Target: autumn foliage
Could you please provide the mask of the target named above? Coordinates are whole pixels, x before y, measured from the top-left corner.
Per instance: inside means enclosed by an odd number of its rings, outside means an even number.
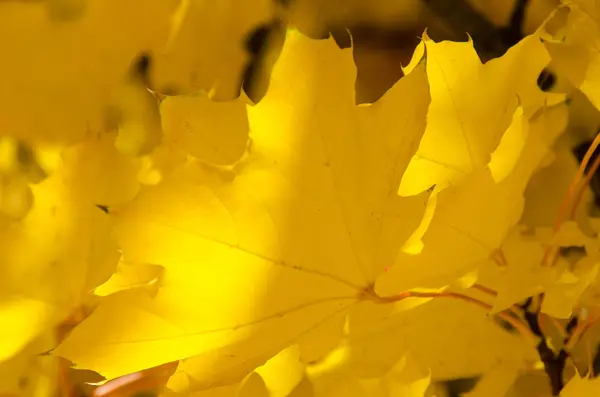
[[[483,62],[476,32],[462,41],[434,40],[435,31],[420,30],[420,40],[395,67],[399,78],[376,102],[359,103],[365,73],[352,45],[343,45],[339,28],[351,40],[356,15],[383,23],[397,12],[396,22],[422,28],[410,18],[419,2],[347,2],[244,0],[9,0],[0,2],[1,93],[0,127],[0,397],[129,397],[147,395],[209,397],[441,397],[443,381],[473,378],[467,397],[600,396],[600,219],[593,189],[596,169],[600,166],[598,124],[581,122],[575,98],[586,103],[592,115],[600,108],[600,7],[592,0],[566,0],[545,10],[539,23],[508,44],[505,52]],[[578,160],[572,149],[590,137]],[[544,84],[548,75],[558,84]]]

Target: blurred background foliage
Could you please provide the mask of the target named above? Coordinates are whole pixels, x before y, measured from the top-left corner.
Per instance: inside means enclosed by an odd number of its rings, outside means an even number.
[[[196,37],[201,41],[217,40],[217,44],[206,46],[209,50],[219,52],[222,46],[233,46],[248,57],[237,79],[240,84],[215,93],[217,99],[229,99],[243,90],[252,101],[258,102],[266,92],[269,73],[281,49],[286,29],[291,26],[314,38],[325,38],[332,35],[341,48],[352,47],[358,72],[356,86],[358,103],[376,102],[402,75],[401,65],[407,65],[424,31],[434,40],[464,41],[471,37],[480,57],[484,62],[499,56],[526,35],[534,32],[559,4],[558,0],[269,0],[260,23],[246,24],[236,37],[242,36],[241,42],[223,43],[224,38]],[[0,397],[45,397],[58,390],[62,396],[153,397],[169,373],[168,369],[152,370],[125,380],[121,386],[112,388],[97,388],[89,384],[103,380],[92,372],[69,370],[67,363],[58,364],[47,356],[32,356],[30,352],[48,350],[56,341],[56,336],[45,332],[9,362],[0,363]],[[600,114],[583,95],[553,73],[551,65],[537,80],[541,89],[567,93],[571,102],[568,133],[558,143],[563,147],[570,146],[569,161],[580,161],[600,125]],[[1,0],[0,11],[8,15],[34,3],[43,3],[47,18],[54,23],[68,23],[85,15],[88,0]],[[153,74],[157,61],[146,54],[139,54],[131,62],[135,82],[150,87],[159,99],[188,90],[187,85],[165,87]],[[439,396],[456,396],[469,391],[477,379],[438,380],[435,393]],[[213,23],[229,26],[228,13],[220,13]],[[74,325],[79,319],[64,322],[58,333],[58,338]],[[600,203],[600,180],[596,177],[592,183],[597,203]],[[136,12],[132,12],[131,29],[135,30]],[[540,380],[531,378],[519,382],[526,385]],[[232,18],[243,17],[244,10],[240,8]],[[235,8],[236,1],[228,1],[229,6]],[[597,353],[595,363],[600,364]],[[20,41],[13,36],[7,39]]]

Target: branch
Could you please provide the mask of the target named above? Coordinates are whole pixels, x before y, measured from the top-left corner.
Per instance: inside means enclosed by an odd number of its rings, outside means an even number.
[[[565,347],[561,348],[556,355],[548,345],[540,326],[539,321],[538,310],[531,311],[530,308],[533,300],[530,296],[521,307],[524,311],[524,317],[531,331],[541,339],[536,347],[542,363],[543,362],[545,371],[549,379],[553,396],[559,396],[561,391],[564,387],[563,373],[568,355],[566,348],[571,338],[571,333],[577,325],[577,317],[573,317],[565,327],[566,335],[564,342]]]

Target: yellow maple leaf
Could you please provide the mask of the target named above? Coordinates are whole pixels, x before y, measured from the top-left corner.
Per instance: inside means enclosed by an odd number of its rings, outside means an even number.
[[[536,371],[531,369],[524,371],[519,371],[521,372],[517,378],[504,395],[506,397],[528,397],[532,396],[541,397],[548,397],[553,396],[547,373],[539,367]]]
[[[193,391],[189,392],[185,387],[189,385],[189,381],[183,373],[177,373],[168,381],[171,385],[176,384],[177,388],[169,392],[163,393],[163,397],[172,396],[174,392],[181,396],[190,397],[272,397],[265,382],[259,374],[253,372],[237,383],[229,385],[217,387],[206,390]]]
[[[38,334],[60,322],[81,304],[85,293],[107,280],[113,272],[118,260],[118,254],[116,242],[111,232],[108,216],[85,199],[85,187],[72,185],[70,167],[78,168],[79,164],[65,161],[55,173],[40,183],[32,186],[33,206],[27,215],[21,220],[3,224],[0,230],[0,251],[5,262],[0,271],[0,314],[8,326],[1,329],[0,359],[7,359],[19,351]]]
[[[536,34],[527,37],[501,57],[484,64],[480,60],[470,40],[464,43],[444,41],[439,43],[425,37],[425,45],[428,59],[427,70],[432,99],[429,111],[427,128],[416,155],[411,161],[399,189],[399,194],[406,196],[418,193],[434,185],[439,189],[458,183],[467,175],[485,167],[490,160],[490,155],[499,143],[510,123],[518,102],[524,106],[524,114],[528,116],[544,105],[545,97],[535,84],[538,75],[550,58]]]
[[[423,287],[438,288],[449,284],[468,273],[475,270],[500,248],[509,231],[516,225],[521,215],[524,203],[523,193],[529,179],[546,156],[553,141],[562,130],[545,129],[545,111],[530,121],[524,116],[522,108],[517,108],[513,116],[513,121],[493,154],[489,165],[465,177],[462,184],[450,187],[435,196],[435,209],[429,213],[428,228],[422,236],[423,249],[417,254],[409,251],[400,253],[389,271],[379,278],[374,289],[382,296],[391,296],[408,289]],[[556,107],[563,108],[562,103]]]
[[[158,47],[166,40],[167,16],[173,7],[173,1],[134,1],[123,3],[119,1],[87,0],[80,16],[68,21],[57,21],[46,13],[47,2],[1,2],[0,7],[0,43],[5,60],[0,67],[0,75],[5,76],[4,92],[0,114],[3,121],[3,131],[16,137],[30,140],[72,143],[81,140],[90,131],[98,131],[105,128],[107,107],[111,104],[113,96],[126,81],[134,60],[139,53]],[[136,29],[131,29],[132,21],[136,21]]]
[[[22,1],[0,3],[0,45],[6,60],[0,67],[0,75],[5,77],[0,115],[3,121],[3,134],[34,141],[74,143],[84,139],[91,132],[105,131],[118,121],[121,133],[117,144],[124,152],[148,152],[160,140],[160,124],[156,107],[146,86],[160,92],[210,90],[218,97],[237,97],[250,56],[243,43],[257,27],[270,21],[274,13],[272,1],[263,0],[250,3],[234,0],[221,1],[214,3],[201,0],[151,0],[122,2],[113,0],[52,0],[28,2]]]
[[[430,369],[432,379],[451,379],[475,376],[488,372],[500,364],[512,368],[519,369],[538,359],[534,344],[517,334],[506,332],[482,308],[452,299],[434,299],[429,302],[407,311],[395,312],[385,305],[377,305],[368,301],[356,306],[349,315],[349,332],[347,337],[349,362],[354,374],[359,377],[380,377],[392,368],[403,355],[410,354],[422,367]]]
[[[196,385],[194,381],[195,375],[193,365],[189,365],[189,361],[183,360],[179,365],[176,371],[167,383],[166,388],[170,391],[180,394],[184,393],[196,397],[207,397],[212,396],[233,397],[243,395],[248,391],[249,383],[255,384],[254,389],[258,386],[262,389],[259,393],[275,397],[285,397],[299,385],[305,374],[305,365],[300,358],[300,350],[298,345],[293,345],[280,352],[250,374],[237,383],[205,390],[195,390]]]
[[[164,270],[161,266],[146,264],[131,264],[121,260],[115,272],[106,282],[94,289],[94,294],[100,296],[106,296],[121,291],[137,288],[144,288],[150,292],[155,294],[161,283],[162,274]]]
[[[594,0],[562,0],[570,9],[566,23],[555,35],[554,40],[546,41],[546,46],[551,56],[553,64],[559,73],[567,78],[573,85],[581,90],[596,107],[600,109],[600,90],[598,89],[600,81],[598,77],[600,69],[600,38],[597,33],[600,28],[600,9]]]
[[[462,397],[504,397],[518,375],[519,369],[511,365],[499,365],[486,371],[478,381],[474,389],[469,392],[462,395]]]
[[[24,349],[14,356],[7,360],[0,360],[0,393],[7,396],[24,397],[50,396],[56,388],[58,381],[59,363],[55,358],[40,354],[50,349],[56,344],[55,330],[46,330],[28,344]]]
[[[402,356],[392,368],[380,377],[374,377],[362,378],[353,373],[352,368],[347,366],[348,353],[345,345],[339,349],[335,350],[322,361],[308,366],[306,380],[311,386],[314,397],[340,397],[344,396],[361,397],[423,397],[430,384],[431,378],[430,374],[422,368],[416,360],[408,355]],[[298,392],[298,397],[306,395]]]
[[[237,176],[192,161],[158,185],[143,189],[132,203],[112,212],[125,259],[130,262],[159,264],[165,268],[161,289],[154,300],[134,291],[112,294],[65,341],[55,352],[74,361],[78,367],[91,368],[110,378],[185,357],[197,376],[196,380],[203,388],[236,381],[289,344],[366,297],[371,286],[421,220],[427,194],[406,198],[396,196],[397,186],[423,132],[429,98],[424,64],[400,81],[378,104],[356,107],[354,100],[355,70],[350,49],[340,51],[332,40],[313,41],[292,30],[272,75],[269,91],[260,104],[248,109],[252,143],[249,155],[238,167]],[[100,332],[99,323],[112,325]]]
[[[581,253],[579,258],[570,260],[568,256],[558,258],[555,266],[539,268],[539,263],[536,271],[540,273],[537,281],[538,285],[544,284],[544,298],[542,302],[541,311],[556,318],[566,319],[572,316],[573,309],[582,306],[580,300],[583,294],[594,281],[598,273],[599,266],[597,262],[595,248],[597,244],[596,240],[584,234],[579,228],[576,222],[570,221],[563,223],[558,231],[554,232],[549,228],[541,228],[536,231],[536,238],[546,245],[550,244],[555,247],[575,247],[584,248],[585,254]],[[555,274],[548,279],[547,275]]]
[[[111,102],[115,110],[118,133],[114,146],[123,153],[135,156],[148,154],[159,145],[162,139],[162,133],[158,99],[147,89],[145,80],[138,76],[122,85],[116,92]]]
[[[41,147],[31,144],[30,142],[3,135],[0,139],[0,222],[19,220],[26,216],[33,203],[33,196],[30,185],[43,181],[56,167],[61,151],[53,147]]]
[[[576,374],[565,386],[559,395],[562,397],[588,397],[597,396],[600,391],[600,378],[591,379],[589,378],[582,378]]]
[[[300,349],[298,345],[293,345],[280,352],[260,367],[255,370],[263,379],[270,393],[270,397],[286,397],[300,383],[304,376],[305,370],[305,364],[301,361]]]
[[[217,2],[207,2],[203,0],[180,0],[169,21],[169,38],[165,46],[157,48],[155,65],[149,73],[153,88],[159,92],[183,94],[200,90],[211,91],[215,98],[224,99],[231,99],[238,96],[244,71],[251,55],[243,45],[255,30],[270,22],[275,10],[273,2],[269,0],[262,0],[250,2],[235,0],[224,0]]]
[[[581,301],[583,295],[593,283],[597,277],[599,265],[596,263],[588,266],[585,262],[577,264],[585,266],[578,266],[575,272],[565,271],[556,282],[546,287],[545,295],[542,305],[541,311],[556,318],[569,318],[573,313],[573,309],[579,307],[585,307]]]
[[[494,306],[492,312],[496,313],[505,310],[531,296],[541,293],[556,281],[564,270],[564,266],[545,266],[542,262],[544,255],[544,245],[528,236],[523,236],[518,229],[513,229],[501,245],[505,261],[501,266],[491,261],[480,267],[481,271],[479,281],[484,285],[496,290],[498,294],[494,300]]]
[[[171,141],[163,142],[151,153],[141,157],[137,176],[139,181],[143,184],[151,185],[155,185],[159,183],[165,178],[175,171],[185,163],[188,156],[187,152],[181,149]]]
[[[81,142],[66,149],[63,154],[64,161],[78,166],[69,168],[65,170],[69,175],[69,183],[80,192],[82,199],[91,204],[106,206],[111,206],[125,203],[133,199],[139,190],[140,184],[138,180],[139,162],[127,155],[120,153],[115,147],[116,133],[105,132],[100,134],[96,134]]]
[[[199,94],[187,96],[167,97],[161,103],[161,111],[162,121],[165,138],[189,154],[205,162],[216,165],[230,165],[239,160],[246,151],[249,128],[246,109],[247,99],[241,97],[233,101],[225,102],[218,102],[212,101],[205,95]]]

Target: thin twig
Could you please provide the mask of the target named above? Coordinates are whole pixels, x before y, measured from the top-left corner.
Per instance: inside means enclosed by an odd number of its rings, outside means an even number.
[[[591,347],[591,342],[589,338],[585,340],[586,359],[587,357],[588,370],[591,377],[595,377],[594,364],[594,360]]]
[[[498,296],[498,292],[493,289],[487,287],[476,283],[471,288],[478,290],[490,296],[496,297]],[[523,320],[521,315],[519,311],[519,307],[517,305],[513,305],[507,309],[508,313],[513,315],[513,317],[518,319],[522,321]]]
[[[568,343],[565,347],[568,351],[572,350],[577,343],[582,337],[585,332],[600,320],[600,317],[591,317],[580,323],[576,326],[571,335],[571,337]]]
[[[492,289],[476,283],[471,287],[474,289],[476,289],[491,296],[492,296],[496,297],[498,294],[498,292]]]
[[[590,183],[595,173],[600,165],[600,156],[597,156],[592,164],[585,177],[583,181],[579,186],[574,199],[573,202],[570,213],[570,220],[574,219],[576,211],[584,193],[586,188]]]
[[[576,175],[571,182],[561,203],[553,228],[553,234],[556,234],[560,228],[564,220],[565,216],[570,204],[571,204],[582,179],[589,163],[593,155],[600,143],[600,134],[599,132],[586,152],[579,167]],[[546,248],[542,261],[542,266],[552,265],[552,263],[548,263],[554,247],[550,244]]]
[[[498,248],[491,253],[490,258],[492,260],[499,266],[502,267],[508,266],[508,263],[504,254],[501,248]]]

